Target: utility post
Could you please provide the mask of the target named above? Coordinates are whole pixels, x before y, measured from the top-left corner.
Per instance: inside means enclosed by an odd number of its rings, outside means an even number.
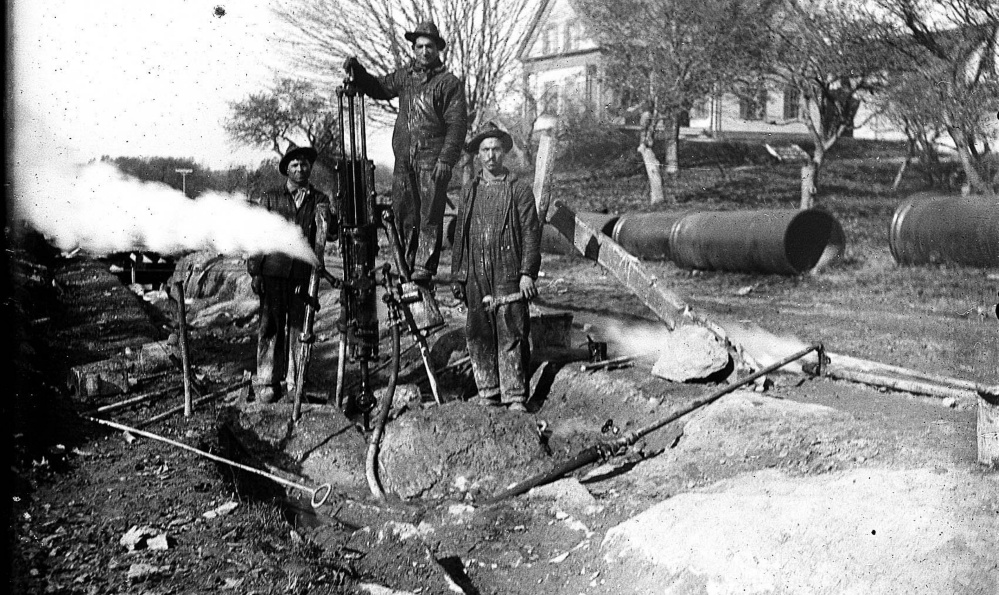
[[[187,197],[186,190],[186,175],[193,173],[193,169],[187,168],[178,168],[174,171],[182,175],[182,191],[185,197]]]

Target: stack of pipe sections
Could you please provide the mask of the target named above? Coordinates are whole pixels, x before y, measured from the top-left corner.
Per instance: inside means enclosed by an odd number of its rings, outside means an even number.
[[[958,196],[927,193],[920,193],[910,197],[897,208],[892,220],[889,235],[889,247],[896,262],[903,265],[941,264],[945,263],[987,268],[999,268],[999,198],[990,198],[982,196]]]
[[[661,212],[614,216],[582,213],[578,216],[593,227],[609,236],[634,256],[647,260],[669,260],[682,268],[796,275],[820,270],[842,255],[845,249],[845,236],[841,226],[831,214],[821,210],[701,211],[673,213]]]

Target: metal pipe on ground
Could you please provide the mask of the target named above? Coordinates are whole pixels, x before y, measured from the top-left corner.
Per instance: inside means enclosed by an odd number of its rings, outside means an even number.
[[[135,435],[159,441],[188,451],[208,459],[264,477],[288,487],[311,494],[311,503],[314,508],[322,506],[331,495],[332,486],[329,482],[313,488],[278,476],[201,450],[147,431],[110,421],[91,417],[83,417],[89,421]]]
[[[635,214],[621,216],[614,225],[611,234],[613,239],[635,256],[651,260],[670,260],[682,268],[788,274],[799,274],[823,268],[842,254],[845,248],[845,236],[841,226],[827,211],[811,210],[773,210]]]
[[[979,267],[999,267],[999,198],[990,198],[983,196],[952,196],[930,193],[918,193],[905,200],[896,210],[891,223],[889,234],[889,245],[892,256],[901,265],[913,265],[947,263]]]
[[[818,352],[820,363],[825,359],[824,349],[821,343],[816,343],[715,391],[706,397],[695,402],[664,418],[630,432],[613,441],[599,443],[579,452],[570,459],[558,465],[550,471],[532,477],[516,484],[482,503],[484,505],[491,505],[510,497],[522,494],[534,487],[555,481],[564,475],[590,464],[616,456],[622,455],[642,437],[671,423],[715,401],[734,390],[795,361],[814,351]],[[819,376],[825,371],[820,364]]]

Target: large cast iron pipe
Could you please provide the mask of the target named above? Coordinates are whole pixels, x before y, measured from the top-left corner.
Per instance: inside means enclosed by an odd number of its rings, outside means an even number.
[[[889,246],[893,257],[900,265],[911,265],[949,263],[980,267],[999,267],[999,198],[989,198],[982,196],[951,196],[928,193],[919,193],[907,199],[896,210],[892,220],[889,235]]]
[[[733,211],[674,213],[654,213],[622,216],[614,226],[612,238],[634,255],[648,259],[669,259],[682,268],[788,274],[800,274],[825,265],[843,252],[845,239],[841,226],[828,212],[817,210],[759,210],[755,211]]]

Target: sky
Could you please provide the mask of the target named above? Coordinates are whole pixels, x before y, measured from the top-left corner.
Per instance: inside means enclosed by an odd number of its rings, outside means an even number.
[[[275,156],[267,149],[252,149],[232,142],[222,128],[230,103],[267,88],[282,69],[282,52],[276,48],[275,36],[281,34],[277,19],[272,15],[266,0],[158,0],[149,3],[132,0],[49,0],[45,2],[13,1],[10,48],[14,54],[9,90],[17,107],[13,125],[28,130],[44,130],[71,161],[84,162],[104,155],[193,157],[198,164],[218,169],[234,165],[257,166],[262,159]],[[378,162],[391,157],[381,131],[374,131],[377,138],[369,141],[371,156]]]

